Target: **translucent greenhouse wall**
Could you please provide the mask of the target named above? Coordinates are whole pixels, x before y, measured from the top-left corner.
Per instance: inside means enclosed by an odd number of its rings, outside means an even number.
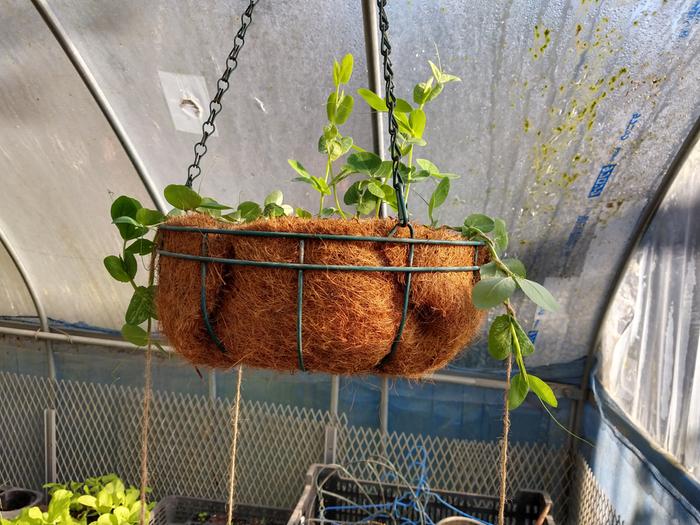
[[[444,169],[462,175],[442,213],[444,223],[457,223],[474,210],[502,216],[513,228],[510,254],[524,259],[533,279],[544,281],[564,306],[558,315],[518,304],[538,350],[533,360],[542,378],[579,385],[618,271],[646,212],[700,114],[700,0],[489,2],[389,1],[394,61],[399,95],[410,99],[411,85],[428,77],[427,60],[439,57],[446,70],[461,77],[429,110],[426,155]],[[106,213],[115,194],[126,193],[153,205],[143,180],[160,189],[171,183],[182,183],[215,81],[231,43],[236,16],[247,2],[214,0],[201,4],[169,1],[47,0],[46,5],[116,117],[143,168],[140,178],[118,139],[37,11],[26,0],[0,0],[0,232],[13,253],[0,248],[0,320],[36,327],[35,307],[15,264],[23,266],[54,330],[112,336],[120,325],[130,290],[109,280],[100,261],[120,243]],[[696,373],[697,295],[697,196],[684,191],[698,176],[684,172],[688,186],[676,188],[635,255],[604,337],[597,408],[587,407],[584,430],[597,449],[581,446],[602,486],[629,523],[698,523],[692,476],[697,467]],[[313,201],[305,186],[292,184],[287,158],[298,158],[315,173],[323,168],[314,147],[323,121],[332,60],[352,51],[357,66],[351,90],[367,85],[360,2],[301,1],[260,2],[204,166],[203,192],[228,202],[263,198],[272,188],[283,187],[287,200],[307,206]],[[491,443],[500,436],[500,391],[469,386],[398,381],[391,384],[389,432],[421,434],[436,439]],[[132,351],[0,337],[0,373],[46,377],[53,373],[66,384],[94,384],[93,390],[122,392],[142,386],[142,356]],[[330,377],[249,371],[244,388],[245,399],[310,410],[328,410]],[[223,373],[201,379],[178,359],[158,357],[154,385],[164,399],[194,396],[198,407],[231,399],[233,379]],[[379,425],[380,384],[377,378],[341,379],[339,410],[349,423],[373,436]],[[568,439],[533,401],[514,413],[512,439],[521,446],[562,448]],[[450,367],[450,372],[502,379],[485,350],[484,338]],[[346,131],[361,145],[371,145],[370,114],[359,103]],[[570,423],[574,401],[565,397],[555,416]],[[604,504],[602,518],[580,523],[617,523],[613,506]],[[654,448],[629,440],[637,425],[645,430]],[[685,465],[687,478],[659,466],[663,459]],[[587,488],[593,506],[607,498]],[[577,487],[566,469],[567,490]],[[620,432],[629,418],[630,433]],[[30,398],[28,407],[43,408]],[[665,282],[669,268],[675,280]]]
[[[578,362],[588,354],[605,306],[608,289],[639,219],[700,112],[697,0],[626,2],[483,2],[473,7],[462,2],[396,1],[388,2],[398,94],[410,99],[412,85],[429,77],[428,59],[437,59],[463,82],[450,85],[428,111],[427,155],[443,169],[461,175],[440,217],[445,223],[458,223],[474,210],[503,217],[513,230],[511,253],[524,259],[534,279],[544,281],[565,308],[558,315],[541,312],[523,302],[521,313],[538,344],[533,366]],[[118,328],[129,290],[111,282],[98,262],[119,243],[106,213],[113,194],[126,193],[150,202],[143,185],[101,113],[32,4],[23,0],[4,0],[0,24],[0,136],[4,153],[0,162],[5,191],[0,194],[0,226],[39,289],[49,318],[108,330]],[[351,51],[356,56],[356,73],[349,90],[367,86],[362,14],[359,3],[317,1],[260,3],[206,158],[201,191],[226,201],[259,200],[273,188],[283,187],[289,201],[306,206],[312,201],[306,186],[289,182],[293,175],[285,160],[296,157],[315,173],[323,163],[315,148],[324,118],[323,101],[331,83],[330,69],[333,59]],[[206,102],[232,40],[232,22],[246,2],[210,1],[204,11],[199,4],[169,2],[48,0],[46,5],[113,112],[145,170],[142,175],[158,188],[183,180],[200,123],[206,118]],[[369,112],[359,103],[346,131],[360,144],[371,145]],[[455,363],[462,368],[492,367],[482,344]],[[6,304],[0,315],[16,315]],[[32,103],[17,105],[16,95]]]
[[[594,471],[622,515],[633,517],[632,523],[649,522],[653,517],[681,523],[700,521],[700,370],[700,142],[689,155],[629,263],[602,331],[600,360],[596,383],[597,399],[601,414],[589,414],[589,426],[601,418],[613,421],[601,425],[598,450],[593,451]],[[628,480],[627,486],[638,486],[638,491],[619,491],[620,479]]]

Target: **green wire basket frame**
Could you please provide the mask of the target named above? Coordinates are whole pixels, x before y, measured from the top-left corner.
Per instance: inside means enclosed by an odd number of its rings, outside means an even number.
[[[158,249],[157,254],[162,257],[169,257],[200,262],[201,279],[200,304],[203,321],[210,337],[222,353],[228,352],[214,330],[208,313],[206,294],[206,277],[208,264],[215,263],[228,265],[284,269],[298,271],[296,341],[298,364],[299,370],[304,371],[302,328],[303,310],[304,271],[313,271],[405,272],[406,276],[401,320],[390,351],[384,359],[388,360],[396,349],[400,341],[406,323],[410,294],[412,273],[421,273],[474,272],[480,270],[477,264],[479,247],[484,245],[482,241],[461,240],[415,239],[413,225],[407,223],[411,237],[402,238],[392,237],[399,225],[395,226],[386,237],[263,231],[190,227],[164,224],[158,230],[200,234],[202,238],[200,255],[181,253]],[[409,245],[407,266],[377,266],[331,265],[308,263],[304,261],[305,240],[321,240],[335,242],[377,242]],[[208,237],[211,234],[294,239],[298,240],[299,252],[299,262],[293,263],[288,262],[258,261],[213,257],[208,255]],[[474,246],[473,260],[471,265],[438,267],[432,266],[413,266],[414,251],[416,245]]]

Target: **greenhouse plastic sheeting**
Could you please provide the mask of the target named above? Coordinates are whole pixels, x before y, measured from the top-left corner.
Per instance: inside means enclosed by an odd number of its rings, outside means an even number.
[[[700,145],[697,145],[679,174],[635,253],[604,325],[599,376],[607,391],[624,412],[648,434],[658,445],[677,459],[696,479],[700,480],[700,172]]]
[[[571,361],[587,354],[612,280],[639,219],[700,112],[699,1],[591,2],[487,2],[471,5],[456,1],[392,1],[388,7],[398,95],[410,99],[412,84],[429,78],[428,60],[440,60],[446,70],[461,77],[427,108],[428,146],[418,156],[433,159],[441,169],[461,174],[439,218],[446,223],[459,223],[465,215],[477,211],[502,216],[513,228],[510,254],[522,257],[532,277],[545,283],[564,306],[558,314],[546,314],[523,304],[522,317],[539,346],[532,365]],[[117,329],[129,289],[111,284],[99,261],[120,246],[108,223],[109,191],[146,197],[141,184],[94,103],[29,1],[3,0],[0,18],[0,137],[2,177],[12,181],[0,195],[0,220],[39,287],[50,318]],[[331,87],[331,60],[352,51],[357,63],[350,91],[367,85],[360,3],[309,1],[259,2],[215,135],[203,163],[203,193],[226,201],[261,200],[270,189],[284,188],[288,201],[311,208],[312,198],[305,186],[294,183],[286,158],[296,158],[317,174],[324,160],[314,151],[325,117],[324,100]],[[206,4],[164,1],[48,0],[47,4],[97,82],[158,189],[183,179],[206,107],[246,2],[212,0]],[[355,114],[345,129],[359,144],[371,148],[369,111],[358,98]],[[483,353],[475,352],[462,365],[481,365]]]
[[[3,314],[14,317],[32,315],[36,313],[36,311],[24,282],[14,263],[5,249],[0,245],[0,284],[0,304],[2,304],[4,309]]]

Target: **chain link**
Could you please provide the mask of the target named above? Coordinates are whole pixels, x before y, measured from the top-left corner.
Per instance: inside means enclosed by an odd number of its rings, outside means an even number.
[[[385,82],[385,89],[386,103],[388,110],[388,129],[390,137],[390,152],[392,163],[392,181],[396,194],[399,224],[404,227],[408,221],[404,193],[404,182],[399,170],[401,153],[397,143],[397,137],[398,125],[394,113],[396,98],[394,94],[393,69],[390,57],[391,47],[388,37],[389,24],[385,9],[387,0],[377,0],[379,25],[381,37],[381,47],[380,51],[383,58],[383,75]]]
[[[208,119],[202,124],[202,137],[199,142],[194,145],[194,162],[188,167],[187,174],[186,186],[191,188],[194,180],[201,175],[201,171],[200,162],[207,152],[207,144],[208,139],[216,130],[215,121],[216,117],[222,110],[221,99],[230,86],[229,78],[238,65],[238,55],[245,43],[245,35],[248,28],[252,21],[252,16],[254,8],[259,0],[250,0],[249,4],[241,17],[241,26],[234,39],[234,45],[227,57],[226,62],[226,67],[224,72],[217,82],[217,90],[216,94],[209,105],[209,114]]]

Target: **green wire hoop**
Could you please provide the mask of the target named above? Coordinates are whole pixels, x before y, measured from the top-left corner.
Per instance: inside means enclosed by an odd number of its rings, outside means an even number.
[[[406,322],[413,273],[432,273],[471,272],[478,271],[478,249],[485,244],[480,241],[425,239],[415,239],[413,225],[406,223],[411,237],[398,238],[393,236],[401,225],[395,225],[386,237],[323,234],[206,228],[170,225],[161,225],[159,230],[189,233],[199,233],[202,237],[200,255],[171,252],[160,248],[156,251],[160,257],[169,257],[200,262],[201,279],[200,304],[203,322],[211,339],[222,353],[226,354],[227,350],[215,331],[208,313],[206,291],[207,267],[212,263],[242,266],[276,268],[298,271],[296,332],[298,367],[300,371],[306,371],[304,364],[302,331],[304,271],[352,271],[401,272],[406,274],[401,320],[389,353],[383,358],[382,363],[390,359],[400,342]],[[305,241],[310,240],[327,240],[337,242],[373,242],[403,244],[409,244],[407,266],[375,266],[329,265],[306,263],[304,259]],[[209,234],[213,234],[296,239],[299,243],[299,263],[294,263],[222,258],[210,256],[208,246]],[[433,245],[474,246],[473,264],[468,266],[433,267],[429,266],[413,266],[415,245]]]

